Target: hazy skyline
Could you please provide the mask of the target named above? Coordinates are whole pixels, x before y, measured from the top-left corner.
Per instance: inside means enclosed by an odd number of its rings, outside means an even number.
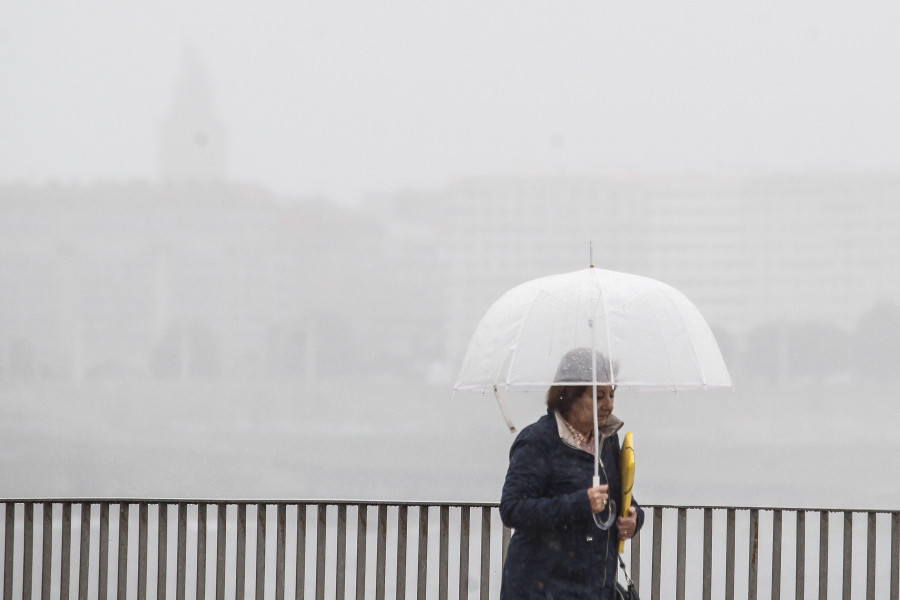
[[[257,183],[283,195],[325,194],[341,202],[354,202],[368,191],[440,186],[453,178],[484,174],[732,173],[782,171],[894,171],[900,161],[900,121],[890,118],[900,98],[900,76],[892,64],[900,52],[900,11],[889,2],[764,2],[751,5],[585,2],[560,5],[532,2],[444,3],[395,1],[379,4],[253,5],[161,2],[129,7],[96,2],[3,5],[0,16],[0,181],[84,183],[99,180],[158,179],[158,129],[172,102],[187,47],[206,65],[216,110],[225,127],[227,173],[231,180]]]

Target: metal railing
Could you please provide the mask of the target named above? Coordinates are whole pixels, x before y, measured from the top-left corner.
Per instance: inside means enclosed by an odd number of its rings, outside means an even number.
[[[310,501],[98,499],[0,499],[3,515],[2,599],[173,598],[275,598],[356,599],[495,598],[499,596],[500,574],[511,532],[500,523],[497,504]],[[643,532],[629,543],[625,557],[642,597],[652,600],[696,598],[771,598],[900,599],[900,511],[727,507],[647,506]]]

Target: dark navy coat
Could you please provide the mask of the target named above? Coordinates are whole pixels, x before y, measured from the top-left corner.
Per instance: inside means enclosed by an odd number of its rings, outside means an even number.
[[[501,600],[612,600],[615,596],[618,539],[616,525],[604,532],[595,523],[587,493],[592,484],[594,469],[594,455],[569,445],[560,438],[554,412],[549,413],[521,431],[510,449],[510,462],[501,497],[500,514],[504,524],[515,530],[510,542],[503,573]],[[619,463],[620,447],[617,431],[623,424],[612,416],[601,430],[601,455],[610,486],[610,498],[620,510],[622,497]],[[638,529],[643,525],[644,513],[633,500],[638,516]],[[599,515],[604,521],[610,516],[608,508]],[[608,483],[601,469],[601,483]]]

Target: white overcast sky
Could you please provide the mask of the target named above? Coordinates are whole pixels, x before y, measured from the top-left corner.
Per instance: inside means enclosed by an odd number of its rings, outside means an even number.
[[[733,173],[750,171],[896,170],[900,162],[900,3],[892,1],[674,0],[531,0],[222,2],[197,0],[130,2],[9,0],[0,5],[0,181],[79,182],[157,178],[157,128],[170,103],[187,44],[194,48],[209,70],[219,115],[227,126],[229,178],[259,184],[281,194],[324,194],[351,202],[367,191],[442,185],[456,177],[477,174]]]

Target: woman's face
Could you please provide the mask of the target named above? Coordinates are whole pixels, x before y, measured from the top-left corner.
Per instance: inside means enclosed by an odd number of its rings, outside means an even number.
[[[593,430],[593,392],[591,387],[586,387],[583,392],[572,405],[566,419],[573,427],[582,432],[587,432]],[[613,411],[615,390],[612,386],[597,386],[597,410],[598,426],[602,427]]]

